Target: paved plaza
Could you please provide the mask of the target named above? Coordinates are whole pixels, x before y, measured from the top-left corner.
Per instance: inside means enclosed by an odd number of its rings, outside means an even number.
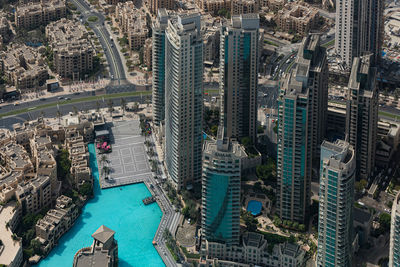
[[[102,176],[101,181],[101,187],[105,188],[129,184],[141,182],[152,176],[152,175],[144,144],[145,138],[140,135],[140,122],[137,120],[131,120],[133,121],[114,122],[114,126],[111,129],[112,149],[112,153],[107,154],[107,158],[109,161],[108,165],[111,170],[109,175],[110,179],[106,180]]]

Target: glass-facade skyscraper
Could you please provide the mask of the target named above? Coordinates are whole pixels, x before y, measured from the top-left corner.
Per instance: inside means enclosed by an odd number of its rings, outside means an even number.
[[[218,138],[218,140],[205,141],[203,155],[202,193],[202,222],[203,236],[207,241],[218,242],[234,245],[239,245],[240,233],[240,216],[241,164],[241,160],[246,154],[242,147],[236,142],[230,142],[228,138]]]
[[[320,46],[320,40],[318,35],[311,35],[303,39],[296,61],[296,66],[280,81],[280,95],[278,101],[278,144],[277,167],[278,182],[277,195],[277,211],[282,220],[289,220],[303,223],[310,203],[310,190],[313,161],[319,156],[318,152],[325,130],[327,108],[328,78],[328,73],[325,49]]]
[[[318,245],[317,258],[317,267],[348,267],[352,265],[353,218],[354,188],[356,163],[355,158],[355,153],[352,147],[348,142],[342,140],[338,140],[334,143],[324,141],[321,146],[320,178],[319,201]]]
[[[165,118],[165,52],[166,54],[165,45],[165,31],[168,24],[168,14],[166,9],[158,9],[158,15],[152,26],[152,62],[153,66],[152,75],[153,82],[152,83],[152,103],[154,122],[158,126]]]
[[[170,177],[178,189],[187,188],[191,186],[195,183],[201,183],[202,150],[203,90],[203,42],[201,32],[201,23],[200,14],[182,14],[169,19],[166,34],[165,93],[165,161],[169,177]]]
[[[391,219],[390,240],[389,262],[389,267],[400,267],[400,193],[398,193],[393,202],[392,208]]]
[[[375,159],[377,135],[378,109],[378,92],[376,76],[377,76],[377,68],[372,67],[372,55],[361,56],[354,58],[348,85],[347,103],[346,134],[348,141],[356,151],[357,167],[357,175],[358,179],[368,179],[373,171],[375,166]]]
[[[223,23],[220,35],[220,80],[221,104],[221,119],[225,122],[226,135],[230,138],[235,138],[250,137],[255,144],[257,133],[257,101],[258,79],[259,53],[259,14],[243,14],[239,16],[233,16],[231,20],[227,25]]]

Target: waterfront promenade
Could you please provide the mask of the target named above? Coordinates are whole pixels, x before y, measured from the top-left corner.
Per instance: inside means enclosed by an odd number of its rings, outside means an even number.
[[[159,254],[166,266],[178,266],[165,244],[164,235],[165,230],[169,230],[173,234],[175,233],[179,223],[182,221],[181,214],[175,211],[175,209],[171,204],[164,191],[159,185],[150,169],[149,158],[146,152],[146,148],[144,144],[145,138],[141,133],[139,118],[133,120],[113,122],[114,126],[110,129],[112,142],[112,153],[107,154],[108,163],[104,162],[100,162],[100,155],[97,156],[99,171],[101,174],[101,169],[104,164],[108,166],[111,170],[109,175],[110,179],[105,179],[105,175],[100,175],[99,179],[100,185],[102,189],[138,183],[144,183],[155,198],[163,214],[159,225],[153,240],[154,245]],[[150,159],[158,161],[157,153]],[[154,141],[152,137],[147,139]]]

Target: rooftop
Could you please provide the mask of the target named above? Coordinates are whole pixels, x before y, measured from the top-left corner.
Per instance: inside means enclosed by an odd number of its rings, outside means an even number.
[[[20,241],[16,241],[12,239],[12,233],[9,227],[7,229],[6,225],[12,218],[15,212],[14,209],[16,206],[16,202],[7,205],[3,207],[0,206],[0,226],[2,230],[0,232],[0,239],[4,245],[4,250],[0,252],[0,264],[3,264],[9,266],[16,256],[22,245]]]

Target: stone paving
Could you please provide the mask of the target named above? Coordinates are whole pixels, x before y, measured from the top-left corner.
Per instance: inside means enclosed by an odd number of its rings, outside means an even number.
[[[106,188],[129,184],[142,182],[152,176],[152,175],[144,144],[145,139],[140,133],[139,121],[135,120],[130,121],[115,122],[111,130],[112,139],[114,139],[112,146],[112,153],[106,155],[109,161],[108,165],[111,169],[108,181],[101,177],[101,187]]]

